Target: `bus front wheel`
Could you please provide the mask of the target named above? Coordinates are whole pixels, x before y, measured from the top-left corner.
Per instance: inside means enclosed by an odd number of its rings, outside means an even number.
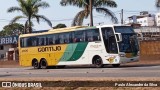
[[[46,60],[44,59],[42,59],[40,63],[41,68],[43,69],[47,69],[48,65]]]
[[[93,62],[93,64],[96,68],[100,68],[104,66],[103,63],[102,58],[99,56],[95,56],[93,59],[92,64]]]
[[[32,67],[33,65],[34,69],[39,69],[40,67],[38,61],[39,60],[33,60],[32,63]]]

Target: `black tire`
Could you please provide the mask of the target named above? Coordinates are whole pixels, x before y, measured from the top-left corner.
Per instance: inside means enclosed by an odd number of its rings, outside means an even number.
[[[57,66],[57,68],[65,68],[65,65],[59,65],[61,66]]]
[[[38,60],[33,60],[32,65],[34,69],[40,69],[40,64],[39,66]]]
[[[40,67],[43,69],[47,69],[48,65],[46,60],[44,59],[42,59],[40,63]]]
[[[97,68],[102,68],[104,66],[103,63],[102,58],[98,56],[97,56],[93,58],[93,65]]]
[[[119,64],[112,64],[113,67],[119,67],[121,65]]]

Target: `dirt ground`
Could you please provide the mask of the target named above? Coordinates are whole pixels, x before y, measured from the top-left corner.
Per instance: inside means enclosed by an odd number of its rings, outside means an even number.
[[[11,61],[6,61],[0,60],[0,68],[15,68],[13,67],[17,68],[15,67],[22,67],[20,66],[18,61],[13,61],[9,60]]]
[[[160,65],[160,60],[150,59],[151,60],[144,59],[146,60],[142,59],[137,62],[127,63],[127,65]]]

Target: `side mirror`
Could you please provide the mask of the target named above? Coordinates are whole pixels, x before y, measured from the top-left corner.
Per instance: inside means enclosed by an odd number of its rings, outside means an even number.
[[[122,41],[122,37],[121,33],[115,33],[117,40],[117,42],[121,42]]]

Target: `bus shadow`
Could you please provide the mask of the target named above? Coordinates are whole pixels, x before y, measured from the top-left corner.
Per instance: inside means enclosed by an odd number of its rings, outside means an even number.
[[[149,67],[156,66],[160,66],[160,64],[149,64],[145,65],[143,64],[139,64],[137,65],[121,65],[118,67],[114,67],[111,65],[106,65],[103,67],[101,68],[124,68],[137,67]],[[62,68],[63,67],[58,67],[54,68],[56,67],[50,67],[46,69],[86,69],[91,68],[95,68],[99,69],[97,67],[86,65],[83,65],[79,66],[66,66]]]
[[[111,65],[104,65],[104,67],[100,68],[95,67],[91,65],[77,65],[73,66],[73,65],[63,67],[55,66],[51,66],[46,69],[90,69],[95,68],[96,69],[109,68],[125,68],[138,67],[149,67],[156,66],[160,66],[160,64],[146,64],[148,65],[142,64],[134,64],[132,65],[121,65],[118,67],[114,67]],[[36,70],[34,68],[30,68],[27,70]],[[43,70],[41,69],[36,69],[39,70]]]

